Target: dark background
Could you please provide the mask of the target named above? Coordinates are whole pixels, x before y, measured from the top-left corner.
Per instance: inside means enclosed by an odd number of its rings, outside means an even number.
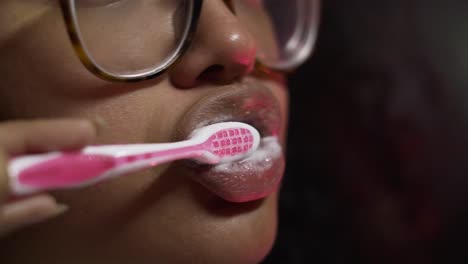
[[[322,21],[315,53],[308,63],[290,77],[291,108],[288,157],[285,180],[281,191],[279,231],[275,247],[264,263],[468,263],[468,0],[353,0],[323,0]]]

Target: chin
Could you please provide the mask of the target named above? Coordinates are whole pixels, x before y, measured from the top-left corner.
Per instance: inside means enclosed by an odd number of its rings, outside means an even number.
[[[110,256],[117,251],[123,254],[119,257],[112,258],[112,263],[224,263],[242,264],[259,263],[267,256],[275,242],[277,229],[277,193],[273,193],[264,199],[240,204],[227,202],[207,192],[198,186],[193,186],[189,189],[172,190],[171,194],[177,194],[177,198],[170,201],[170,209],[160,203],[139,216],[125,227],[121,229],[119,235],[107,243],[105,255]],[[129,261],[118,262],[124,259]],[[193,198],[195,194],[195,203]]]

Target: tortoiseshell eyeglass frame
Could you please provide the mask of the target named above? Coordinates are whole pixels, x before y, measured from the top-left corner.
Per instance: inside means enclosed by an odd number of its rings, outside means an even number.
[[[82,39],[77,22],[77,16],[75,6],[75,0],[59,0],[69,37],[76,53],[83,65],[92,73],[96,76],[107,81],[118,82],[137,82],[155,78],[165,73],[171,65],[177,62],[182,55],[187,51],[191,44],[197,28],[204,0],[188,0],[191,16],[188,22],[188,27],[182,42],[174,54],[166,62],[152,70],[142,73],[127,75],[118,75],[107,72],[97,65],[87,50]],[[318,29],[320,10],[320,0],[298,0],[306,7],[303,16],[304,22],[308,22],[311,24],[308,33],[303,40],[305,44],[303,49],[293,61],[286,66],[274,67],[266,65],[257,59],[252,74],[269,79],[274,79],[283,80],[282,75],[290,73],[293,71],[309,57],[313,49]],[[223,0],[233,13],[235,12],[232,0]]]

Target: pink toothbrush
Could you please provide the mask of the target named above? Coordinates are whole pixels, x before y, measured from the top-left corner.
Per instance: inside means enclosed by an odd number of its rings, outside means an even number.
[[[89,146],[75,152],[54,152],[42,154],[18,156],[9,161],[8,168],[10,179],[10,189],[13,195],[24,195],[42,191],[86,186],[107,179],[124,175],[158,165],[167,162],[182,159],[193,159],[206,164],[214,164],[241,159],[247,156],[256,150],[261,140],[258,131],[250,125],[237,122],[225,122],[210,125],[193,131],[188,140],[173,143],[153,144],[136,144]]]

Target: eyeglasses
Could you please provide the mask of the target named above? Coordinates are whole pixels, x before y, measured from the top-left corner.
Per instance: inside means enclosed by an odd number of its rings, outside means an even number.
[[[106,80],[128,82],[139,81],[157,77],[172,65],[189,47],[197,26],[204,0],[60,0],[68,32],[76,52],[85,67],[97,76]],[[288,71],[302,64],[311,54],[317,33],[319,12],[319,0],[232,0],[225,1],[244,27],[248,30],[255,39],[258,49],[256,64],[275,71]]]

